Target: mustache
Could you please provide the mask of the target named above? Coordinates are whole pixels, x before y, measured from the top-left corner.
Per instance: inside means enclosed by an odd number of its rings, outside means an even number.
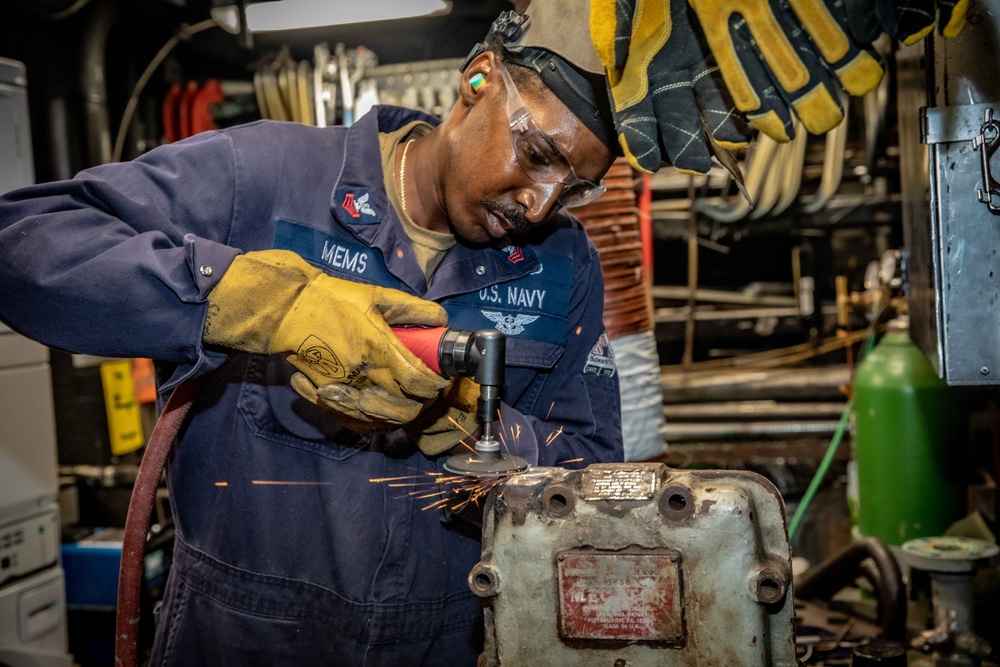
[[[503,217],[514,226],[514,231],[520,233],[525,233],[530,229],[531,225],[525,218],[523,210],[519,206],[501,200],[493,199],[486,199],[482,201],[483,206],[496,215]]]

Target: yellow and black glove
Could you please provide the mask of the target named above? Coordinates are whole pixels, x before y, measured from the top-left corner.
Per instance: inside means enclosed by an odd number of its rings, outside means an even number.
[[[612,99],[616,127],[624,154],[633,167],[648,173],[656,172],[664,161],[688,173],[706,173],[712,165],[712,140],[727,149],[745,146],[749,139],[749,130],[728,93],[700,32],[690,19],[686,0],[591,0],[590,27],[591,40],[604,66]]]
[[[851,95],[863,95],[877,86],[884,74],[878,54],[867,44],[859,43],[852,32],[843,0],[789,0],[793,12],[780,0],[689,0],[705,33],[709,45],[738,108],[746,113],[752,125],[777,141],[787,141],[794,136],[791,118],[792,110],[811,133],[821,134],[838,125],[843,117],[837,82]]]
[[[209,309],[203,336],[204,342],[260,354],[283,354],[317,389],[324,405],[369,431],[405,424],[419,415],[427,400],[436,397],[447,381],[430,370],[399,341],[390,328],[397,325],[445,326],[448,316],[440,305],[395,290],[332,278],[288,250],[267,250],[238,256],[208,297]]]
[[[434,456],[449,450],[471,436],[475,436],[479,426],[476,417],[480,386],[470,378],[461,377],[455,379],[436,401],[428,407],[413,421],[403,427],[411,439],[425,455]]]
[[[856,38],[862,41],[873,41],[882,30],[907,45],[912,45],[929,34],[933,30],[936,18],[940,34],[947,38],[956,37],[965,26],[969,0],[844,0],[850,19],[850,24]]]

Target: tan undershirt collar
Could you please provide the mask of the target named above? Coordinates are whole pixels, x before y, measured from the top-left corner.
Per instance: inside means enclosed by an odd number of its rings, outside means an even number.
[[[403,209],[399,187],[399,175],[395,167],[395,152],[398,145],[404,141],[415,140],[428,134],[432,128],[429,124],[419,121],[414,121],[391,133],[380,133],[379,137],[385,188],[388,197],[395,210],[412,245],[414,255],[429,284],[434,271],[447,251],[457,243],[453,234],[428,230],[416,224]]]

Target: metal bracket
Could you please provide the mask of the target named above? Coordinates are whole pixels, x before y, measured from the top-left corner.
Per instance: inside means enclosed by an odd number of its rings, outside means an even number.
[[[980,202],[984,203],[992,214],[1000,216],[1000,182],[994,179],[991,172],[990,161],[993,155],[1000,146],[1000,123],[994,119],[992,107],[988,107],[984,113],[984,121],[981,127],[979,135],[973,138],[973,147],[980,151],[983,187],[978,188],[978,197]]]

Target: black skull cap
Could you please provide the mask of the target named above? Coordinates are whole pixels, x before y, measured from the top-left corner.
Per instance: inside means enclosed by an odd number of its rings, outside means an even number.
[[[546,87],[615,155],[621,155],[606,80],[603,73],[596,73],[578,66],[565,57],[537,44],[525,45],[533,27],[531,16],[507,10],[493,22],[485,40],[475,45],[463,64],[462,71],[466,69],[471,60],[488,49],[500,49],[505,62],[531,69],[537,73]]]

